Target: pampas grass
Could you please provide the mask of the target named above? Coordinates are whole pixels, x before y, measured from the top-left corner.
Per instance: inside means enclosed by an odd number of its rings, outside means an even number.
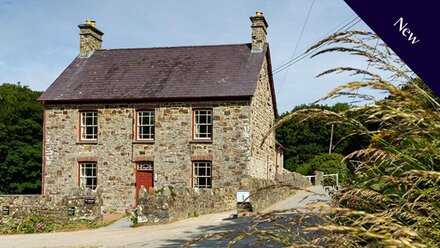
[[[363,58],[371,65],[370,70],[348,67],[339,67],[327,70],[317,76],[323,76],[333,73],[347,73],[351,75],[362,75],[365,80],[347,82],[335,88],[320,100],[335,98],[342,96],[355,96],[359,99],[367,101],[365,105],[356,107],[337,113],[326,110],[314,109],[300,110],[286,116],[277,122],[271,132],[292,118],[299,118],[303,120],[318,119],[324,120],[330,124],[349,125],[354,131],[351,135],[363,134],[371,138],[370,146],[352,153],[344,158],[345,162],[350,164],[355,168],[353,181],[340,190],[334,197],[332,206],[316,206],[305,212],[297,212],[300,217],[283,215],[266,214],[255,217],[260,221],[274,223],[275,229],[265,230],[256,225],[248,231],[241,231],[230,243],[231,248],[240,240],[253,237],[260,241],[269,240],[289,247],[440,247],[440,117],[439,113],[440,105],[437,98],[421,87],[422,83],[412,72],[375,34],[365,31],[346,31],[332,34],[311,47],[309,51],[318,50],[312,57],[330,53],[346,53]],[[385,92],[389,95],[385,99],[372,101],[373,96],[357,94],[358,90],[364,88]],[[307,223],[306,218],[317,218],[321,220],[317,223]],[[302,226],[301,231],[292,231],[292,226]],[[377,42],[377,46],[371,46],[372,42]],[[320,234],[310,236],[309,233]],[[280,224],[280,218],[285,220]]]

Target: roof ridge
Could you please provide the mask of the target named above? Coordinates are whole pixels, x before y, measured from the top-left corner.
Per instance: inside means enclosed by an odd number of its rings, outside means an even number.
[[[206,47],[213,47],[232,46],[236,46],[249,45],[252,43],[236,43],[232,44],[227,44],[207,45],[194,45],[176,46],[172,46],[156,47],[136,48],[120,48],[100,49],[95,51],[105,51],[124,50],[139,50],[158,49],[164,49],[183,48],[187,48]]]

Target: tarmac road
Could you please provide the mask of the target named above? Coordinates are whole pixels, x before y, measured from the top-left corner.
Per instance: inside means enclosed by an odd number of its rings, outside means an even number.
[[[0,248],[19,247],[19,248],[32,247],[176,247],[189,240],[193,239],[210,232],[232,231],[240,229],[244,229],[251,225],[251,218],[241,218],[233,219],[229,218],[235,211],[211,214],[183,220],[167,224],[152,226],[146,226],[134,228],[129,227],[126,219],[107,227],[92,230],[36,234],[0,235]],[[322,187],[309,187],[310,192],[306,191],[301,191],[293,196],[270,207],[265,211],[280,209],[301,208],[308,204],[320,201],[325,201],[329,199]],[[193,246],[195,247],[224,247],[230,239],[221,241],[211,240],[204,241]]]

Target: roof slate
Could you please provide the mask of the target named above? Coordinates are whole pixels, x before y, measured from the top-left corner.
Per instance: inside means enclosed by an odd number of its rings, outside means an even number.
[[[41,96],[38,100],[47,101],[76,101],[99,100],[154,100],[178,98],[240,97],[251,96],[255,93],[259,74],[268,48],[266,44],[264,51],[259,53],[251,53],[251,44],[236,44],[230,45],[172,47],[128,49],[109,49],[97,50],[88,58],[76,58]]]

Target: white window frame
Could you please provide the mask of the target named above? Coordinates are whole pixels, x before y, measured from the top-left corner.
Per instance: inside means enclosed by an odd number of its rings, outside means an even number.
[[[140,110],[138,111],[137,112],[137,132],[136,136],[137,140],[154,140],[155,138],[155,111],[153,110]],[[143,123],[143,119],[144,115],[148,118],[148,123]],[[145,128],[149,131],[146,133],[144,133],[143,130]],[[148,138],[146,138],[142,136],[146,136]]]
[[[213,134],[212,135],[213,129],[213,113],[212,109],[194,109],[193,112],[193,139],[196,140],[212,140]],[[202,116],[206,116],[205,122],[201,123],[201,118]],[[201,132],[201,127],[206,127],[206,131],[205,132]]]
[[[80,140],[83,141],[94,141],[98,139],[98,112],[96,111],[83,111],[81,112],[80,113],[80,119],[81,117],[80,124],[81,124],[80,131]],[[89,118],[93,119],[91,124],[87,124],[87,119]],[[90,129],[91,127],[92,132],[89,134],[87,130]],[[87,137],[91,135],[93,137]]]
[[[82,162],[79,164],[80,176],[80,185],[78,186],[90,188],[92,190],[96,190],[97,184],[97,163],[95,162]],[[91,169],[91,175],[87,175],[86,171],[87,169]],[[88,179],[92,179],[92,183],[91,184],[87,184]],[[93,182],[94,180],[94,184]]]
[[[212,162],[210,161],[193,161],[193,188],[212,188]],[[199,169],[203,168],[206,169],[205,170],[205,174],[203,175],[199,175],[200,173]],[[200,184],[200,178],[206,178],[205,182],[204,184]]]

